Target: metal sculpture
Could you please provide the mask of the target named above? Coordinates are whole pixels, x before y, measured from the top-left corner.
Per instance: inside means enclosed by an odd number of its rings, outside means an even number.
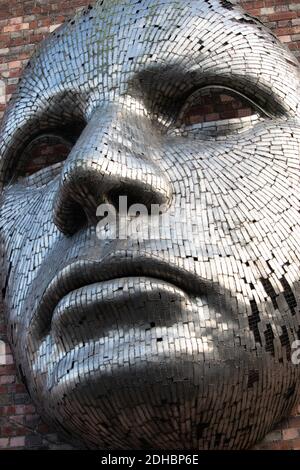
[[[300,338],[299,317],[300,262],[299,179],[300,110],[299,67],[291,53],[258,21],[225,0],[106,0],[97,2],[55,31],[41,46],[28,65],[2,122],[0,148],[0,239],[2,294],[9,335],[19,371],[42,415],[75,444],[92,448],[237,449],[252,446],[299,401],[299,368],[294,348]],[[235,119],[188,123],[187,117],[207,88],[226,91],[243,99],[256,110],[253,116]],[[127,198],[128,206],[138,204],[148,210],[159,205],[159,236],[115,236],[106,217],[110,206],[120,215],[119,198]],[[55,160],[32,162],[35,147],[43,143],[58,149]]]

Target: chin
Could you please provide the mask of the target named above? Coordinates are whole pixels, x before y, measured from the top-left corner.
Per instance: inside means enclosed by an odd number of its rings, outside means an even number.
[[[110,358],[98,341],[89,342],[80,348],[74,348],[72,356],[59,363],[40,382],[40,388],[35,398],[41,409],[69,441],[77,445],[93,449],[241,449],[250,448],[266,434],[296,404],[299,393],[297,382],[297,367],[276,362],[268,356],[259,357],[256,352],[235,351],[236,357],[226,357],[226,344],[223,351],[216,347],[197,355],[191,338],[186,338],[174,348],[159,340],[160,347],[151,345],[146,349],[146,343],[132,336],[132,347],[137,355],[126,354],[124,343],[115,348]]]

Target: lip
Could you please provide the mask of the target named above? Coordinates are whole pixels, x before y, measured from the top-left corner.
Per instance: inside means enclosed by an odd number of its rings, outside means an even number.
[[[131,253],[127,251],[117,251],[98,260],[81,259],[66,266],[54,277],[43,294],[41,301],[34,314],[31,325],[35,332],[35,337],[41,338],[49,333],[54,310],[60,301],[67,295],[73,291],[89,285],[106,281],[112,281],[119,278],[129,277],[148,277],[167,282],[182,290],[190,295],[199,296],[212,291],[213,283],[192,272],[160,258],[146,253]]]

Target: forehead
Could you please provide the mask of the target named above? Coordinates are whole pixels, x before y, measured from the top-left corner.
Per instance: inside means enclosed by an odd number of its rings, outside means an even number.
[[[47,41],[33,60],[23,79],[23,85],[26,89],[26,95],[31,94],[36,100],[40,96],[73,89],[79,93],[93,93],[93,89],[106,95],[126,92],[130,80],[140,74],[149,73],[143,76],[145,81],[160,80],[161,87],[163,79],[171,78],[175,69],[197,75],[203,80],[207,77],[212,77],[216,80],[233,81],[238,75],[244,82],[244,86],[259,82],[260,87],[268,93],[281,86],[281,97],[287,100],[293,106],[291,93],[297,86],[297,65],[289,53],[282,48],[274,37],[258,22],[236,9],[226,2],[193,0],[189,1],[163,0],[125,1],[108,0],[103,2],[97,2],[95,7],[80,14],[61,28]],[[274,84],[270,83],[271,76]]]
[[[261,105],[292,117],[298,117],[299,101],[299,68],[296,60],[262,24],[225,0],[103,0],[76,16],[60,28],[42,44],[25,71],[19,87],[12,100],[0,130],[0,170],[23,143],[39,130],[57,127],[66,122],[72,122],[78,118],[88,120],[90,112],[104,102],[118,102],[119,96],[136,94],[151,106],[151,101],[163,102],[169,98],[174,102],[182,96],[187,96],[192,89],[208,85],[225,85],[244,93]]]

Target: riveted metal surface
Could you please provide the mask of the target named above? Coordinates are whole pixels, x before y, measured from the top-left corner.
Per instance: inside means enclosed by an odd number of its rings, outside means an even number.
[[[226,1],[212,0],[103,0],[81,13],[53,33],[35,53],[7,110],[0,131],[0,244],[2,291],[10,339],[19,371],[41,413],[74,443],[92,448],[235,449],[251,447],[299,400],[299,366],[292,360],[294,340],[300,339],[299,318],[300,279],[299,168],[300,117],[299,112],[299,70],[296,60],[260,22]],[[97,229],[97,207],[103,202],[115,205],[121,195],[134,204],[160,204],[166,217],[160,236],[144,239],[103,237]],[[255,106],[257,116],[187,125],[183,116],[208,87],[230,91]],[[25,169],[35,141],[65,143],[70,152],[61,160],[27,177]]]

